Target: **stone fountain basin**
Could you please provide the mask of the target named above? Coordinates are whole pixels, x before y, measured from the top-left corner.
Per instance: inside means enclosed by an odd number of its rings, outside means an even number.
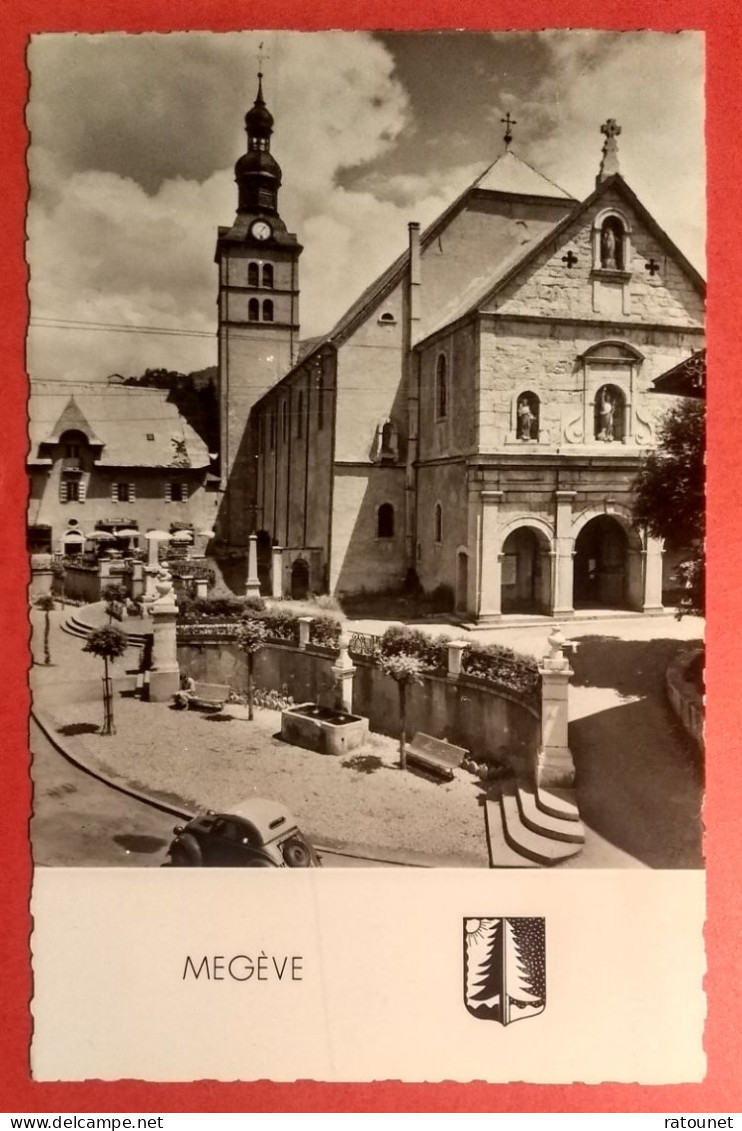
[[[335,755],[344,754],[364,744],[368,734],[368,718],[312,703],[305,703],[284,710],[281,714],[281,738],[289,743],[324,754]]]

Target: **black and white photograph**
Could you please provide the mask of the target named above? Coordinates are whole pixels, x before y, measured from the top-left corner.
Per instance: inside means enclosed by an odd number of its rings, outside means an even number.
[[[28,45],[29,484],[28,549],[31,561],[33,853],[35,868],[702,869],[703,729],[705,274],[704,40],[700,33],[572,31],[407,33],[250,31],[242,33],[35,35]]]

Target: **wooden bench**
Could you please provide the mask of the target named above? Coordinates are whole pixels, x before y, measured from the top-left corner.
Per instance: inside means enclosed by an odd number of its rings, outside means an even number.
[[[441,739],[438,739],[418,731],[414,736],[411,743],[406,744],[407,760],[450,781],[454,776],[453,769],[460,766],[464,757],[468,755],[467,750]]]
[[[189,706],[196,706],[206,710],[221,710],[229,698],[230,690],[229,685],[224,685],[196,682],[195,689],[189,696]]]

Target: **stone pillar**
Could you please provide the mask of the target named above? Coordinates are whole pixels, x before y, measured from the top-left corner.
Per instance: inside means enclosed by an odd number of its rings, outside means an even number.
[[[257,551],[257,534],[250,534],[248,541],[248,566],[245,597],[256,597],[260,596],[260,584],[258,574]]]
[[[305,649],[310,640],[311,626],[314,618],[310,616],[303,616],[298,618],[299,634],[299,649]]]
[[[32,594],[38,596],[51,594],[53,589],[53,580],[52,557],[48,554],[36,554],[31,556],[31,583],[30,590]]]
[[[448,678],[454,680],[458,678],[462,670],[462,659],[464,649],[468,646],[468,642],[461,640],[458,641],[450,640],[447,646],[447,674]]]
[[[349,636],[342,634],[339,641],[339,653],[331,669],[335,682],[335,708],[346,713],[352,713],[353,707],[353,680],[356,669],[349,655]]]
[[[158,565],[158,540],[151,538],[148,541],[148,552],[147,565]]]
[[[157,596],[151,605],[150,613],[153,621],[153,641],[152,664],[149,679],[149,697],[151,701],[168,701],[180,688],[179,668],[177,660],[176,629],[177,606],[170,576],[168,569],[162,569],[156,581]]]
[[[272,550],[271,572],[272,588],[272,597],[279,598],[283,596],[283,577],[282,548],[275,545]]]
[[[144,595],[145,582],[144,575],[144,566],[142,562],[137,560],[132,563],[131,588],[131,594],[132,600]]]
[[[206,578],[195,578],[195,595],[197,599],[203,599],[208,597],[208,582]]]
[[[499,510],[503,497],[503,491],[485,489],[480,492],[481,506],[481,537],[478,549],[480,562],[479,573],[479,597],[477,611],[477,621],[486,623],[499,620],[501,615],[501,566],[502,560],[499,531]]]
[[[664,611],[662,600],[662,581],[663,571],[662,567],[663,549],[663,541],[659,539],[647,536],[644,563],[644,579],[643,612],[651,614],[658,614]]]
[[[156,584],[160,571],[159,565],[147,563],[143,568],[144,580],[144,584],[142,604],[143,608],[143,615],[149,615],[152,605],[157,596]]]
[[[98,575],[100,589],[101,593],[104,587],[112,582],[112,572],[111,568],[113,564],[113,559],[105,558],[99,559],[98,566]]]
[[[539,666],[542,682],[541,744],[537,755],[536,770],[536,784],[540,787],[571,787],[574,782],[574,763],[568,743],[568,701],[569,681],[573,673],[562,649],[566,642],[560,626],[556,625],[549,638],[550,652],[544,657]]]
[[[558,490],[555,493],[556,498],[555,547],[556,552],[554,586],[554,602],[551,615],[562,618],[574,616],[573,597],[574,569],[574,540],[571,534],[573,501],[576,496],[576,491]]]

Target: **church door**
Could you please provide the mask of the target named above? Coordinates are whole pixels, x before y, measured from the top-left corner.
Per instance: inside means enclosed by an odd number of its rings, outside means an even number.
[[[531,614],[545,612],[543,568],[540,537],[532,528],[522,527],[510,533],[503,544],[501,569],[502,607],[503,613],[524,613]]]
[[[291,573],[291,595],[294,600],[302,600],[307,597],[309,590],[309,567],[307,562],[302,558],[298,558],[293,562]]]

